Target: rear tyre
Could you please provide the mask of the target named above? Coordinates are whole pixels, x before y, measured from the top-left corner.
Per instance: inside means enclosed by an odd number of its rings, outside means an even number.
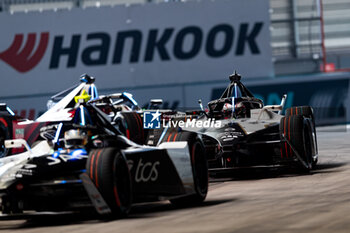
[[[289,116],[298,115],[303,116],[309,118],[311,118],[314,122],[314,116],[312,107],[308,106],[296,106],[298,107],[293,107],[286,109],[286,113],[285,116]]]
[[[293,107],[286,109],[286,116],[300,115],[306,118],[310,118],[312,123],[311,128],[312,126],[313,141],[314,146],[315,144],[314,150],[315,148],[315,155],[312,160],[312,166],[315,167],[318,161],[318,157],[317,155],[318,151],[317,138],[315,123],[315,120],[313,112],[313,108],[310,106],[299,106],[297,107]]]
[[[142,119],[141,117],[138,113],[134,112],[119,112],[117,116],[114,120],[114,123],[125,136],[132,141],[138,144],[144,144],[144,137],[145,139],[144,132]]]
[[[194,180],[194,185],[195,193],[191,195],[169,200],[173,204],[182,207],[182,206],[197,205],[201,203],[205,200],[208,190],[208,167],[205,154],[205,149],[202,141],[198,139],[196,133],[186,132],[180,132],[173,136],[175,141],[187,141],[188,143],[190,153],[192,169],[192,172]]]
[[[101,149],[92,150],[88,159],[86,169],[88,175],[95,185],[110,208],[114,217],[119,218],[125,217],[130,210],[132,202],[132,195],[131,178],[129,169],[125,157],[115,148],[103,148]]]
[[[313,143],[311,126],[310,121],[306,120],[303,116],[297,115],[287,116],[282,118],[280,124],[280,129],[281,139],[287,139],[298,153],[301,158],[305,163],[308,167],[306,168],[304,164],[298,159],[299,164],[299,168],[304,171],[308,171],[312,169],[312,165],[313,157],[312,158],[313,150]],[[296,154],[287,142],[282,142],[281,147],[281,154],[282,158],[289,159],[293,159],[298,158]]]

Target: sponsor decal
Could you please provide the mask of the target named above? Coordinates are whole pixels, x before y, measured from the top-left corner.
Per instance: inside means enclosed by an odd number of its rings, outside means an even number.
[[[241,57],[247,53],[254,55],[261,55],[260,42],[258,38],[264,26],[263,22],[258,21],[253,23],[242,23],[235,27],[229,24],[216,24],[207,31],[199,26],[195,25],[191,25],[178,29],[171,27],[160,29],[151,29],[145,32],[138,29],[134,29],[117,32],[114,40],[115,33],[107,32],[93,32],[85,34],[61,35],[50,36],[52,39],[52,45],[48,69],[57,69],[63,66],[70,68],[76,67],[79,60],[84,66],[118,65],[127,62],[131,64],[140,62],[149,63],[159,59],[160,61],[183,60],[187,60],[194,59],[201,54],[205,54],[210,58],[221,58],[231,54],[232,57]],[[23,73],[31,70],[37,66],[42,59],[46,52],[49,40],[49,32],[41,32],[38,46],[35,46],[38,33],[29,33],[26,41],[23,46],[24,34],[16,34],[12,43],[9,48],[0,53],[0,59],[19,72]],[[89,42],[90,45],[84,48],[80,46],[85,42]],[[63,56],[67,62],[65,66],[60,62]],[[190,40],[190,44],[185,43]],[[126,48],[131,45],[130,49]]]
[[[138,63],[142,61],[146,63],[152,62],[157,56],[161,61],[180,60],[186,60],[193,59],[203,51],[208,57],[215,58],[219,58],[227,55],[232,50],[233,56],[242,56],[249,50],[251,54],[256,55],[261,54],[257,39],[264,25],[264,22],[256,22],[252,24],[242,23],[236,28],[228,24],[220,24],[216,25],[209,30],[207,35],[200,26],[187,26],[177,31],[173,28],[165,28],[164,30],[152,29],[145,35],[143,31],[137,29],[122,31],[118,31],[116,39],[113,44],[111,33],[103,32],[96,32],[87,34],[86,41],[96,41],[96,44],[85,48],[79,54],[82,35],[78,34],[71,35],[70,46],[66,47],[63,44],[66,39],[64,35],[54,36],[53,45],[49,68],[56,69],[60,66],[60,58],[64,56],[68,57],[67,68],[76,66],[79,57],[86,66],[106,65],[108,63],[109,53],[112,52],[111,64],[116,65],[121,64],[123,59],[128,59],[129,63]],[[123,52],[127,51],[125,45],[131,41],[131,49],[128,54]],[[193,38],[191,46],[185,46],[185,42],[188,38]],[[223,45],[217,48],[217,40],[221,39],[223,35]],[[114,50],[109,49],[115,44]],[[234,36],[237,30],[236,42]],[[143,44],[147,47],[142,48]],[[146,38],[145,42],[142,41]],[[172,47],[172,49],[167,48]]]
[[[164,118],[162,122],[163,123],[163,127],[169,127],[192,128],[221,128],[221,121],[217,121],[214,119],[199,120],[193,119],[187,119],[186,121],[182,120],[175,120],[171,119],[168,121],[167,122]]]
[[[21,169],[20,168],[16,174],[16,177],[20,178],[24,176],[32,176],[34,172],[33,169],[34,169],[38,166],[35,164],[25,164]]]
[[[45,157],[52,162],[48,162],[48,164],[49,166],[61,163],[62,161],[65,162],[69,161],[70,160],[79,160],[88,158],[88,153],[83,149],[76,149],[78,150],[74,150],[69,153],[64,153],[66,152],[61,153],[62,150],[59,150],[55,152],[50,156]]]
[[[157,180],[158,179],[158,175],[159,173],[157,167],[158,166],[160,165],[160,162],[158,161],[152,163],[150,162],[143,163],[142,160],[143,159],[140,159],[136,168],[135,179],[135,180],[137,183],[142,182],[146,182],[151,181],[153,182]]]
[[[145,111],[144,114],[144,128],[147,129],[155,129],[160,128],[161,124],[160,125],[161,119],[160,120],[161,112],[160,114],[158,109],[157,111]]]
[[[22,129],[15,129],[15,138],[24,138],[24,128],[20,128]]]
[[[39,43],[34,52],[35,47],[37,34],[35,33],[29,33],[26,41],[24,46],[22,46],[24,38],[24,34],[16,34],[12,43],[8,49],[0,53],[0,59],[2,60],[19,72],[23,73],[28,71],[32,69],[40,62],[44,55],[47,48],[48,43],[49,39],[49,32],[41,32]]]
[[[169,119],[163,119],[161,122],[161,112],[160,114],[158,110],[156,111],[148,111],[144,112],[144,128],[147,129],[155,129],[160,128],[162,122],[162,127],[164,128],[171,127],[178,128],[176,127],[185,128],[221,128],[221,121],[217,121],[214,119],[210,119],[200,120],[192,119],[182,120],[176,119],[176,116],[173,117]]]
[[[33,170],[29,169],[25,169],[21,168],[23,169],[18,170],[17,175],[17,177],[23,177],[23,175],[28,176],[32,176],[33,174]]]

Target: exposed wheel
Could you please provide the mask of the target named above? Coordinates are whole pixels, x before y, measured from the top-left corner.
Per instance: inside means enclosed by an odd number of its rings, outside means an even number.
[[[141,117],[138,113],[134,112],[119,112],[114,120],[114,123],[125,136],[132,141],[138,144],[144,144],[144,137],[145,139],[144,132],[142,119]]]
[[[296,106],[298,107],[293,107],[286,109],[286,116],[299,115],[310,118],[313,120],[314,120],[314,116],[312,107],[308,106]]]
[[[315,124],[315,120],[313,112],[313,108],[310,106],[296,106],[298,107],[293,107],[286,109],[286,116],[300,115],[301,116],[308,118],[310,118],[312,123],[311,128],[312,126],[313,141],[314,146],[315,144],[314,150],[315,148],[315,153],[312,153],[315,155],[312,160],[312,166],[315,167],[318,161],[318,155],[317,157],[318,152],[317,137]]]
[[[6,121],[5,122],[4,118],[0,118],[0,158],[4,157],[11,153],[10,150],[10,149],[5,148],[4,142],[6,141],[4,140],[10,139],[10,133],[8,129]]]
[[[132,200],[132,195],[131,178],[129,169],[125,157],[115,148],[102,148],[100,149],[92,150],[87,161],[86,172],[93,182],[110,208],[114,216],[118,218],[125,217],[131,208]]]
[[[195,193],[189,196],[173,199],[170,200],[171,203],[178,206],[182,206],[195,205],[199,204],[205,200],[208,190],[208,167],[205,154],[205,149],[203,143],[197,137],[196,133],[186,132],[180,132],[173,134],[169,134],[166,140],[169,141],[187,141],[188,143],[191,159],[192,168],[192,172],[194,180]]]
[[[311,124],[309,120],[305,119],[300,115],[295,115],[291,116],[287,116],[282,118],[280,124],[280,129],[281,139],[287,139],[298,153],[302,160],[303,161],[297,160],[301,163],[299,167],[306,171],[311,170],[312,166],[314,146],[313,142]],[[297,158],[296,154],[291,147],[287,142],[282,142],[281,147],[281,156],[286,159],[291,158]]]

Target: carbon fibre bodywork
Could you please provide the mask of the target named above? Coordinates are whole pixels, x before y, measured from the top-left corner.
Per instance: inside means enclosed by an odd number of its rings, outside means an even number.
[[[0,196],[2,200],[1,204],[5,213],[21,213],[24,211],[33,210],[38,212],[45,211],[80,211],[87,208],[91,209],[93,206],[87,192],[82,184],[80,175],[86,172],[86,164],[89,154],[85,149],[78,149],[74,150],[62,150],[56,151],[51,154],[35,155],[28,157],[22,154],[6,158],[9,161],[0,161],[5,165],[21,159],[16,157],[22,157],[22,161],[11,169],[0,169],[1,174],[0,183]],[[118,136],[113,142],[121,150],[128,162],[132,179],[133,195],[134,202],[138,202],[155,201],[169,199],[194,193],[192,170],[187,144],[179,143],[173,143],[172,149],[167,149],[168,145],[164,144],[159,148],[146,147],[137,145],[122,136]],[[43,151],[47,150],[48,146],[43,144],[47,142],[42,142],[33,149],[33,154],[38,150]],[[172,151],[175,145],[176,156]],[[181,164],[175,161],[181,159]],[[108,143],[112,143],[111,139]]]
[[[25,216],[30,213],[92,210],[100,214],[110,214],[112,207],[100,187],[104,181],[101,177],[105,166],[114,166],[103,161],[103,157],[115,156],[104,152],[112,149],[126,164],[125,180],[130,180],[131,193],[125,193],[132,199],[132,203],[165,200],[171,200],[191,196],[197,193],[195,172],[196,161],[190,151],[188,142],[164,142],[157,146],[149,146],[136,144],[123,135],[111,120],[110,112],[105,112],[105,105],[101,106],[92,101],[73,104],[72,100],[83,90],[86,84],[82,83],[63,98],[59,102],[30,125],[35,125],[38,132],[34,134],[40,138],[30,148],[26,137],[4,140],[4,148],[13,150],[19,148],[24,152],[0,158],[0,205],[3,219],[16,218],[21,214]],[[64,135],[71,130],[75,132],[83,132],[84,137],[79,144],[71,146]],[[111,167],[112,179],[114,179],[116,167]],[[119,194],[115,194],[117,205],[120,205]],[[204,201],[207,190],[202,195]],[[206,162],[204,168],[207,175]],[[118,180],[124,180],[119,175]],[[114,183],[115,193],[117,193],[116,187]]]
[[[197,121],[203,121],[200,125],[204,125],[204,122],[209,120],[215,123],[216,127],[185,127],[186,130],[191,130],[202,135],[203,140],[206,147],[207,157],[210,171],[217,172],[240,168],[266,166],[279,166],[284,165],[291,166],[300,165],[306,169],[311,169],[311,165],[306,163],[305,159],[300,154],[300,149],[295,147],[291,141],[291,135],[289,130],[286,134],[286,129],[290,128],[290,119],[284,127],[282,131],[281,125],[286,124],[283,120],[291,115],[285,116],[281,114],[283,107],[283,100],[281,105],[264,106],[262,101],[254,97],[252,93],[242,84],[240,75],[236,73],[230,76],[230,83],[220,98],[209,102],[208,105],[208,111],[203,111],[186,115]],[[316,131],[311,107],[306,107],[311,109],[311,113],[307,115],[299,113],[303,118],[304,124],[312,138],[306,146],[311,148],[309,153],[312,158],[312,164],[316,164],[318,160]],[[288,153],[284,153],[288,149]]]

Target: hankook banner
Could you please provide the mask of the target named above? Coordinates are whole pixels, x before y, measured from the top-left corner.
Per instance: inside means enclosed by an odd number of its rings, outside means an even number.
[[[0,81],[0,102],[2,97],[14,97],[18,95],[26,95],[55,93],[77,83],[80,74],[87,73],[96,77],[98,88],[121,88],[193,83],[220,80],[236,70],[246,77],[269,77],[273,75],[271,56],[269,23],[269,0],[217,0],[211,1],[167,3],[155,4],[151,3],[122,6],[65,10],[28,13],[0,13]]]

